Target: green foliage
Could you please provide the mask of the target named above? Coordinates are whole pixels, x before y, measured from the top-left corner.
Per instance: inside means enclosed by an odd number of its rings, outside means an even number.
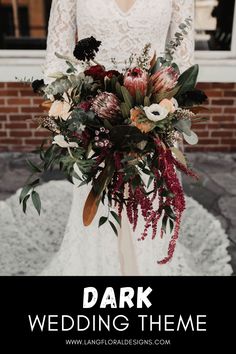
[[[130,111],[133,108],[134,104],[134,100],[133,98],[127,89],[123,86],[121,86],[121,90],[123,97],[124,101]]]
[[[188,18],[186,18],[184,22],[179,25],[179,32],[176,32],[173,39],[171,39],[169,43],[166,45],[165,56],[165,60],[170,63],[173,61],[173,57],[175,52],[177,49],[182,43],[185,37],[188,33],[189,28],[192,26],[192,18],[190,17]]]
[[[195,87],[197,82],[197,79],[199,71],[199,67],[196,63],[196,65],[194,65],[188,69],[179,77],[178,82],[178,86],[180,86],[180,88],[175,96],[178,100],[178,97],[185,93],[189,91],[194,90]]]
[[[35,191],[34,190],[31,194],[32,201],[34,206],[40,216],[41,210],[41,202],[39,194]]]

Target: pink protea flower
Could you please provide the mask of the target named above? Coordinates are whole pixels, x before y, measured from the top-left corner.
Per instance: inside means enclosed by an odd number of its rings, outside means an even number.
[[[103,92],[97,95],[93,101],[92,106],[92,108],[96,114],[100,117],[105,119],[109,119],[116,118],[120,113],[120,103],[118,99],[113,93]]]
[[[124,77],[124,85],[133,97],[137,96],[136,95],[136,92],[139,90],[142,95],[145,96],[147,91],[148,81],[148,73],[143,70],[139,68],[135,68],[128,70]]]
[[[154,93],[165,92],[171,91],[176,85],[179,77],[179,74],[175,71],[173,67],[169,66],[170,67],[164,67],[158,71],[150,77],[150,81],[153,86],[154,90]]]

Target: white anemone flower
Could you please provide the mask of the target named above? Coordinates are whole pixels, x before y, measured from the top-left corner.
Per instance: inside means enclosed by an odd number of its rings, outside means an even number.
[[[168,111],[165,107],[161,106],[158,104],[152,104],[151,106],[147,107],[148,106],[144,107],[144,109],[145,113],[148,119],[154,122],[157,122],[162,120],[166,118],[169,112]]]
[[[54,140],[52,144],[56,144],[61,147],[64,148],[77,148],[78,146],[79,145],[75,142],[69,142],[69,143],[66,141],[64,136],[62,135],[56,135],[54,138]]]
[[[173,97],[171,100],[175,108],[176,111],[179,107],[178,101]]]

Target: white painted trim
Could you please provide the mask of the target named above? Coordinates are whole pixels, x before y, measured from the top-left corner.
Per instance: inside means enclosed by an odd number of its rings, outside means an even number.
[[[0,58],[0,82],[14,82],[16,77],[19,78],[42,78],[42,73],[44,58],[31,58]],[[236,82],[236,59],[197,59],[196,57],[196,62],[199,63],[200,67],[199,82]]]
[[[42,73],[43,59],[36,58],[32,59],[29,58],[25,59],[14,59],[0,59],[0,82],[4,82],[15,81],[15,77],[24,79],[24,77],[31,78],[42,78]],[[236,82],[236,60],[211,60],[201,59],[195,61],[199,63],[200,67],[199,82]]]
[[[16,77],[19,78],[42,78],[43,74],[42,73],[45,52],[43,50],[40,57],[31,57],[19,58],[14,57],[4,58],[0,58],[0,82],[14,82]],[[196,54],[196,62],[200,64],[200,69],[199,82],[236,82],[236,59],[209,59],[197,58]]]
[[[44,58],[45,52],[45,50],[0,50],[0,61],[2,57],[3,58],[40,58]]]

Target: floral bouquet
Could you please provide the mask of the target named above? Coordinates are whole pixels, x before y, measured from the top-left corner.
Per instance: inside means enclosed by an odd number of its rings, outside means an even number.
[[[158,221],[161,223],[161,238],[167,230],[172,233],[167,256],[158,263],[165,264],[172,258],[178,236],[181,219],[185,206],[184,193],[177,173],[177,169],[190,176],[197,177],[188,167],[184,155],[177,147],[182,138],[189,144],[196,144],[198,140],[197,136],[191,129],[192,123],[200,119],[197,115],[202,109],[201,105],[206,99],[205,94],[195,88],[198,74],[198,66],[194,65],[180,75],[179,68],[173,61],[174,52],[184,38],[187,29],[191,23],[191,19],[186,19],[184,24],[179,25],[180,30],[168,45],[162,57],[150,56],[150,44],[146,45],[140,57],[133,53],[124,65],[124,71],[108,70],[101,64],[96,62],[95,57],[102,43],[93,37],[80,40],[75,47],[73,59],[56,54],[60,58],[66,61],[69,69],[64,73],[58,72],[49,76],[55,80],[47,85],[41,80],[37,80],[32,83],[33,90],[46,98],[42,105],[42,115],[35,118],[39,126],[47,129],[51,134],[50,144],[43,144],[39,150],[41,164],[37,165],[29,161],[33,174],[19,196],[25,213],[29,197],[40,214],[41,203],[39,194],[34,190],[40,183],[40,176],[34,179],[34,174],[39,174],[58,165],[72,183],[74,178],[80,181],[80,185],[91,184],[91,190],[85,202],[83,214],[83,222],[86,227],[92,223],[101,202],[108,206],[108,215],[100,218],[99,227],[108,222],[116,234],[118,234],[116,224],[122,223],[122,213],[126,211],[130,223],[135,231],[139,217],[144,219],[143,233],[138,237],[144,241],[150,228],[152,238],[156,238]],[[83,65],[83,70],[79,72],[77,64]]]

